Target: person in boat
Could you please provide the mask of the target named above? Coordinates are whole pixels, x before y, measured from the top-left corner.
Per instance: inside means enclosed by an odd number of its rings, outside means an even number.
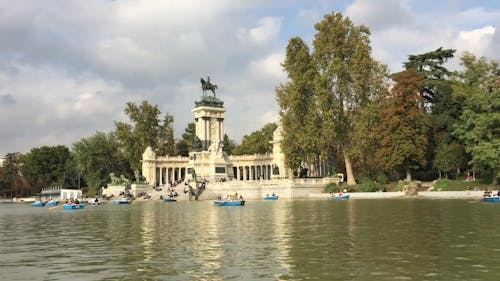
[[[497,197],[500,197],[500,189],[497,193]]]
[[[78,199],[76,198],[75,197],[74,204],[78,205],[80,203]]]
[[[239,198],[239,200],[243,201],[244,200],[242,195],[240,195]]]
[[[484,190],[483,197],[489,197],[489,192],[488,188],[485,188]]]
[[[94,203],[98,203],[99,201],[97,197],[94,199]]]
[[[274,192],[273,191],[272,196],[276,196]]]

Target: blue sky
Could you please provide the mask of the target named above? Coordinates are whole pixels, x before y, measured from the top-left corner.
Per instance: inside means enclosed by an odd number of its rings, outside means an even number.
[[[176,138],[180,136],[187,123],[193,121],[192,107],[201,94],[199,79],[208,75],[220,86],[217,96],[224,100],[226,108],[225,129],[230,138],[239,142],[243,136],[261,128],[266,123],[279,121],[274,88],[287,79],[280,66],[288,40],[293,36],[300,36],[311,45],[315,33],[314,26],[327,13],[340,12],[352,19],[355,24],[364,24],[370,28],[373,56],[395,72],[400,70],[408,55],[426,52],[441,47],[457,49],[457,56],[467,50],[479,56],[500,59],[500,5],[498,1],[444,1],[390,0],[322,1],[260,0],[246,1],[224,0],[172,0],[168,1],[138,0],[10,1],[0,0],[0,131],[0,155],[10,152],[29,152],[30,148],[48,145],[71,144],[98,131],[111,132],[114,128],[114,121],[126,120],[123,110],[126,102],[146,100],[159,106],[162,113],[173,113]],[[458,59],[447,64],[450,68],[459,69]]]

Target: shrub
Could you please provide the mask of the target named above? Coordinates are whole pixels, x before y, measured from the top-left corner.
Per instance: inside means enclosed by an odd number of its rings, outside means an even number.
[[[340,191],[340,186],[334,183],[328,183],[324,188],[325,192],[330,193],[335,193]]]
[[[358,183],[358,188],[363,192],[373,192],[377,191],[382,190],[383,186],[378,182],[376,182],[366,178],[362,179],[361,178],[359,185]]]

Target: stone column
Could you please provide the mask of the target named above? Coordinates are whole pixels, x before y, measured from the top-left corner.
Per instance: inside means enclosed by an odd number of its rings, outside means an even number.
[[[164,181],[163,177],[164,175],[163,170],[164,168],[160,166],[160,172],[159,185],[163,185]]]

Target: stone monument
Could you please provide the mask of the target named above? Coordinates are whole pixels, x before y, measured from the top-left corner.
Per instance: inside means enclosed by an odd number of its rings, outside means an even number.
[[[195,170],[198,181],[221,181],[232,180],[234,177],[233,172],[232,163],[227,154],[222,150],[223,146],[224,128],[224,117],[225,109],[223,105],[223,101],[216,97],[217,85],[211,84],[209,76],[206,82],[202,77],[201,80],[203,93],[199,100],[195,102],[195,106],[193,110],[196,128],[196,134],[195,143],[193,143],[193,151],[189,152],[189,157],[187,179],[190,181],[194,181],[193,172]],[[204,93],[208,90],[212,91],[214,95],[209,97]]]

